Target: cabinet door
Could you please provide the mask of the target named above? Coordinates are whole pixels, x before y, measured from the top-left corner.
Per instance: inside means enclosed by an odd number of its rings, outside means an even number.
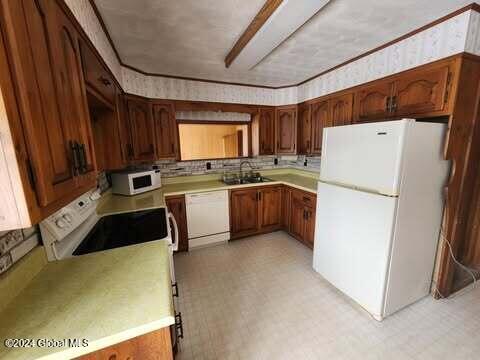
[[[85,42],[81,42],[80,48],[85,81],[89,87],[90,91],[94,90],[95,94],[99,94],[110,103],[114,105],[116,98],[116,87],[110,74],[100,61],[96,54],[93,51]]]
[[[310,109],[310,105],[303,104],[299,106],[298,111],[298,154],[310,154],[311,150],[311,124]]]
[[[56,72],[52,66],[53,60],[53,55],[50,50],[52,46],[47,29],[47,22],[51,13],[50,6],[53,2],[45,1],[23,0],[21,1],[1,1],[3,21],[5,28],[5,39],[11,59],[11,71],[17,85],[15,90],[22,119],[22,125],[28,149],[28,153],[35,176],[35,189],[38,201],[41,206],[46,206],[70,194],[77,186],[74,170],[71,163],[71,156],[69,144],[72,137],[69,125],[70,118],[61,114],[55,80]]]
[[[96,182],[96,166],[93,143],[93,139],[87,102],[79,48],[79,35],[70,20],[65,14],[59,5],[54,4],[52,11],[54,11],[54,16],[49,23],[52,46],[54,54],[54,70],[56,74],[56,80],[59,91],[59,101],[62,117],[66,119],[70,127],[70,133],[73,134],[73,138],[79,145],[77,152],[78,160],[80,164],[79,179],[82,186],[93,186]]]
[[[306,216],[305,223],[304,243],[311,248],[313,248],[314,244],[315,224],[315,208],[313,207],[305,207]]]
[[[321,154],[322,140],[323,132],[323,128],[326,127],[332,126],[330,110],[329,103],[328,101],[321,101],[311,105],[311,143],[312,141],[311,149],[311,153],[317,155]]]
[[[163,159],[168,158],[173,159],[177,158],[178,150],[177,131],[177,127],[173,105],[169,104],[153,104],[153,117],[155,130],[157,157]]]
[[[414,114],[422,114],[444,110],[443,109],[446,103],[446,98],[448,84],[449,72],[449,65],[445,65],[432,69],[414,71],[408,74],[403,75],[400,79],[395,82],[395,94],[392,99],[392,110],[399,116],[406,115],[410,116]]]
[[[305,207],[302,201],[297,198],[292,191],[291,205],[290,224],[289,230],[290,234],[298,239],[298,240],[303,241],[304,236],[305,232]]]
[[[230,216],[232,237],[238,237],[253,234],[258,231],[258,195],[256,189],[244,189],[240,190],[232,190],[230,196]]]
[[[178,236],[178,251],[188,251],[188,233],[186,213],[185,197],[183,196],[167,197],[166,200],[166,204],[168,209],[173,215],[177,223],[179,233]]]
[[[390,101],[392,94],[392,82],[381,82],[373,85],[364,87],[357,91],[355,96],[356,100],[356,120],[361,122],[382,119],[391,116],[390,109]]]
[[[330,101],[331,115],[332,119],[331,120],[333,126],[338,126],[347,125],[352,123],[353,109],[353,94],[349,93],[341,96],[335,97],[329,100]]]
[[[287,231],[289,230],[290,223],[291,209],[291,191],[290,187],[286,186],[285,185],[282,189],[282,228]]]
[[[122,155],[124,163],[127,164],[133,159],[133,148],[131,140],[131,133],[130,126],[128,118],[128,111],[126,102],[123,96],[119,91],[116,101],[117,117]]]
[[[276,125],[276,153],[281,154],[294,154],[296,151],[297,125],[297,112],[296,107],[288,107],[284,108],[277,108]]]
[[[259,155],[274,155],[275,139],[275,110],[272,108],[261,108],[259,111]]]
[[[282,203],[282,186],[273,186],[271,187],[267,187],[260,190],[259,189],[260,211],[259,215],[260,219],[260,226],[261,230],[270,231],[278,230],[281,226],[282,220],[282,211],[281,207]]]
[[[155,160],[155,135],[152,117],[150,104],[146,101],[134,99],[129,99],[127,103],[132,144],[132,159],[138,161]]]

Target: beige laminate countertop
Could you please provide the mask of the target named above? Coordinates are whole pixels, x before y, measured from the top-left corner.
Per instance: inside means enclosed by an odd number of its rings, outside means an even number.
[[[170,196],[187,194],[207,191],[224,190],[249,187],[265,186],[279,184],[283,184],[316,194],[318,180],[315,176],[302,174],[305,172],[297,171],[295,172],[273,173],[267,172],[263,175],[273,180],[272,182],[250,184],[232,185],[227,185],[219,179],[213,179],[203,180],[201,176],[197,177],[198,181],[185,181],[165,184],[160,189],[151,191],[143,194],[132,196],[115,195],[111,194],[106,196],[102,201],[97,208],[97,213],[102,216],[135,211],[153,209],[166,206],[165,197]]]
[[[170,325],[174,323],[174,315],[167,243],[162,240],[84,255],[47,264],[30,282],[0,313],[0,336],[2,340],[12,338],[35,339],[87,339],[89,343],[88,347],[56,347],[6,348],[4,344],[0,344],[0,359],[22,360],[31,359],[69,359],[97,350]]]

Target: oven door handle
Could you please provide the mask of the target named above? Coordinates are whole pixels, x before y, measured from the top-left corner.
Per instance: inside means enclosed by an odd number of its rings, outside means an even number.
[[[171,221],[173,225],[174,231],[174,235],[176,236],[172,236],[172,249],[173,251],[177,251],[178,249],[178,239],[179,235],[178,230],[178,226],[176,221],[172,213],[168,212],[168,217]]]

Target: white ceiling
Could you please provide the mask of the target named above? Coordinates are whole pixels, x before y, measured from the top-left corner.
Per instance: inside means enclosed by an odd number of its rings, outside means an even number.
[[[471,3],[471,0],[333,0],[256,66],[249,70],[245,69],[225,68],[224,60],[231,48],[263,5],[266,0],[94,0],[97,6],[123,62],[147,72],[214,80],[272,86],[293,85],[407,33]]]

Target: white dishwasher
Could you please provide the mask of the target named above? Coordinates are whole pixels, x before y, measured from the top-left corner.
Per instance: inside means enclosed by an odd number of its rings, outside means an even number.
[[[230,238],[229,202],[228,191],[223,190],[221,191],[215,191],[191,194],[186,194],[186,205],[189,248],[199,247],[228,241]]]

